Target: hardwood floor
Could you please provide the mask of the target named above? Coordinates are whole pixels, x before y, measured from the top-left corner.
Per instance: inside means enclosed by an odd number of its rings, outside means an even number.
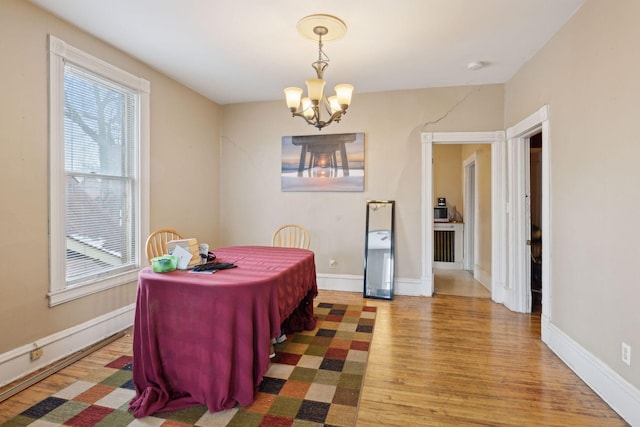
[[[472,272],[464,270],[445,269],[434,270],[434,293],[437,295],[452,295],[485,298],[491,298],[491,292],[483,285],[474,279]]]
[[[359,293],[320,291],[317,302],[337,302],[378,307],[375,329],[358,415],[358,426],[548,426],[624,426],[628,425],[553,354],[540,340],[540,316],[514,313],[488,299],[440,295],[431,298],[396,296],[393,301],[366,299]],[[131,354],[131,336],[128,335],[9,399],[0,404],[0,423],[121,354]]]

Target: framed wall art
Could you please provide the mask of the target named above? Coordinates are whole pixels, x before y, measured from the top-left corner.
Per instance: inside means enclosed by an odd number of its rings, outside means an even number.
[[[339,134],[296,136],[282,136],[282,153],[281,186],[282,191],[306,191],[310,192],[319,191],[364,192],[365,149],[365,140],[364,133],[347,133]]]

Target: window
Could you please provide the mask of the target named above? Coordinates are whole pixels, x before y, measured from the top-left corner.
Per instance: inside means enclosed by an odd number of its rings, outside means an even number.
[[[112,287],[136,280],[138,271],[144,258],[142,239],[148,232],[148,137],[149,83],[85,53],[50,35],[49,40],[50,62],[50,137],[49,145],[50,167],[50,305],[55,305]]]

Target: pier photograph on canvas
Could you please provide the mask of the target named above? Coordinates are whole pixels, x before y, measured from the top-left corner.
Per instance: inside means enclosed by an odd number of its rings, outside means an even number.
[[[297,136],[282,136],[282,154],[281,187],[282,191],[321,191],[360,192],[364,191],[365,143],[364,133],[338,134]]]

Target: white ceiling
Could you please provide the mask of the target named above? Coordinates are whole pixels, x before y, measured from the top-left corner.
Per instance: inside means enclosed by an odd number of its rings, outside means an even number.
[[[504,83],[563,25],[582,4],[583,0],[251,0],[30,0],[35,4],[143,61],[219,104],[283,99],[283,88],[289,86],[304,87],[304,80],[315,76],[310,64],[317,59],[317,43],[301,36],[295,27],[299,19],[311,14],[322,13],[337,16],[347,24],[347,34],[340,40],[325,43],[324,50],[331,60],[325,75],[328,89],[339,83],[352,83],[356,93],[477,84]],[[476,71],[467,70],[467,64],[473,61],[484,61],[488,66]]]

